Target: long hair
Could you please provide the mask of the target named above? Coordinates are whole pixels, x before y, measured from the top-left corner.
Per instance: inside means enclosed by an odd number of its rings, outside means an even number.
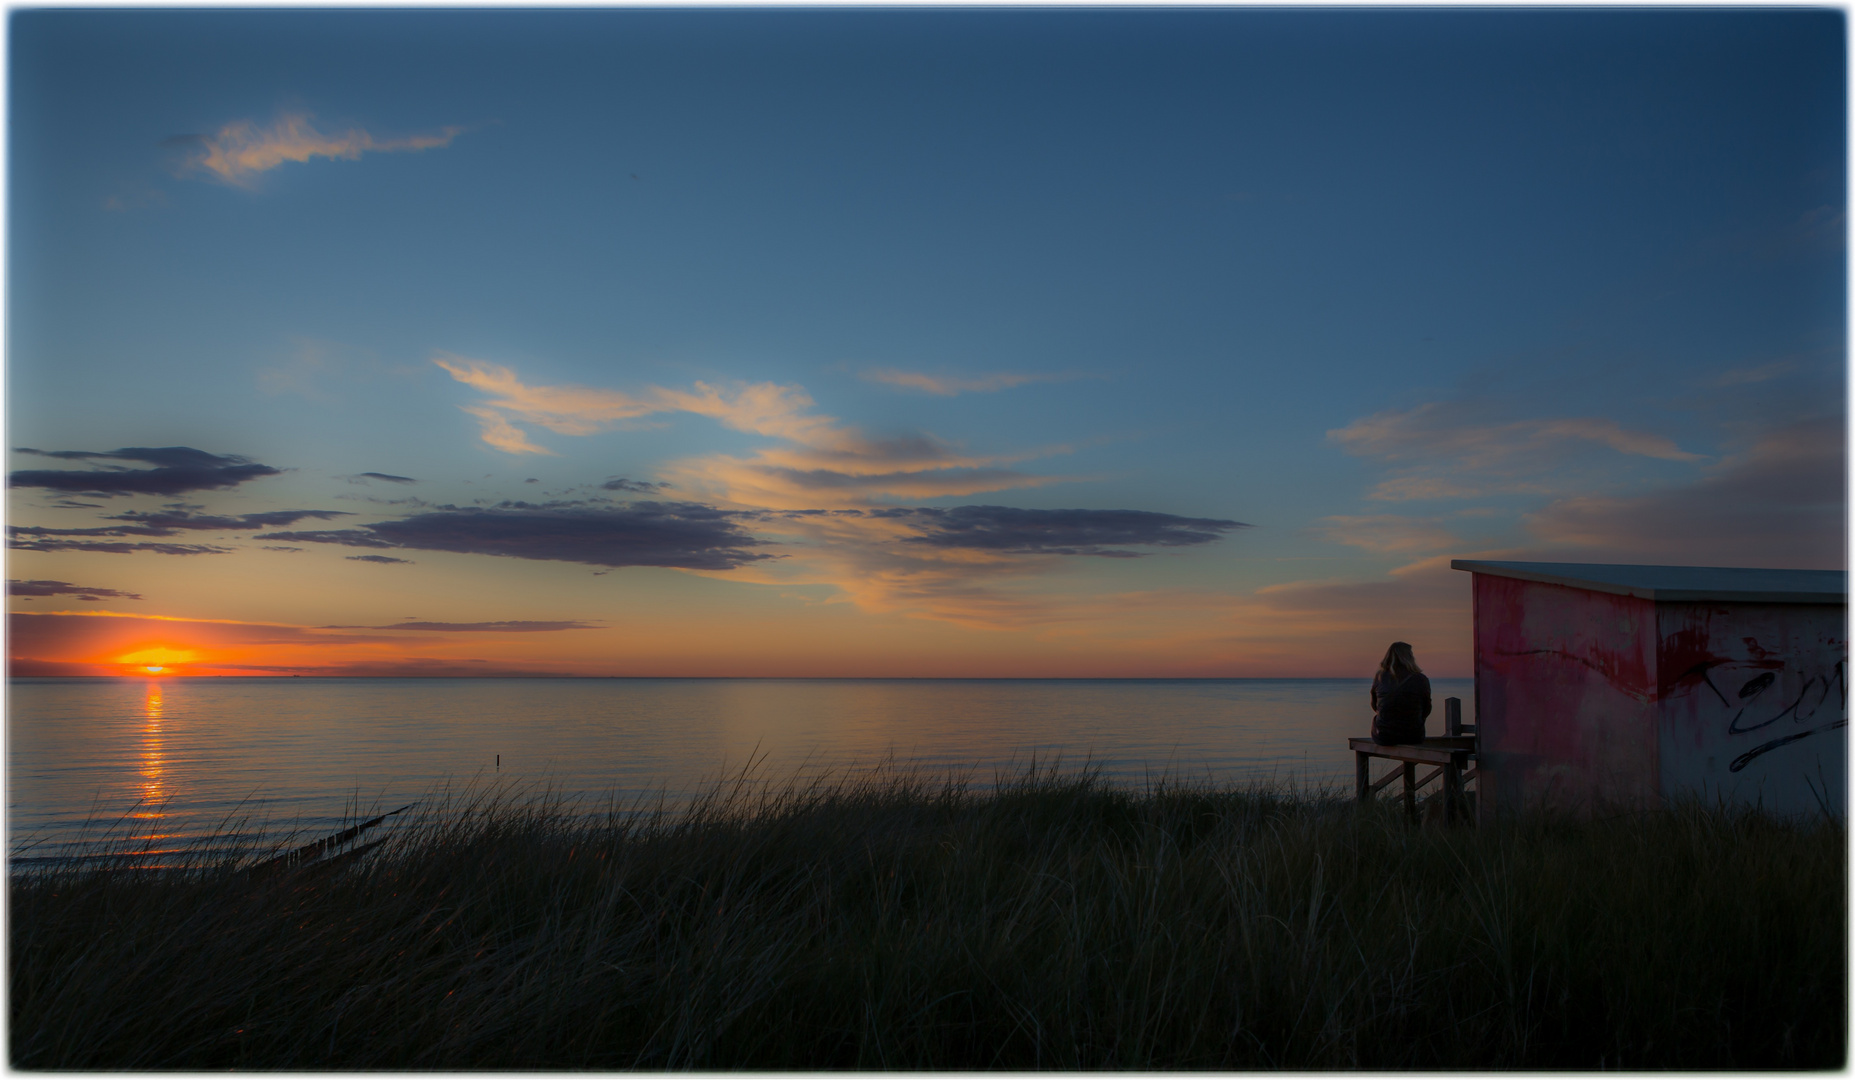
[[[1397,641],[1390,645],[1379,667],[1380,671],[1389,674],[1392,678],[1401,680],[1412,674],[1420,674],[1421,670],[1414,658],[1412,646],[1405,642]]]

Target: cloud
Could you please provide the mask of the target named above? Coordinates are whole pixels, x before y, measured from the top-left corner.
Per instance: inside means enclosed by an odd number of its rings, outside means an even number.
[[[167,143],[182,150],[181,173],[203,173],[232,186],[251,188],[260,175],[288,162],[305,163],[316,157],[356,161],[366,153],[414,152],[448,146],[466,128],[452,125],[431,133],[394,138],[381,138],[356,127],[335,134],[317,130],[309,113],[295,112],[283,114],[266,128],[244,120],[228,123],[212,135],[176,136]]]
[[[1081,556],[1133,556],[1132,546],[1181,548],[1206,544],[1242,523],[1134,511],[1024,510],[1006,507],[963,507],[766,511],[752,516],[761,530],[781,540],[784,559],[746,565],[727,574],[728,579],[784,586],[828,585],[842,598],[869,612],[893,613],[974,628],[1047,631],[1068,621],[1088,600],[1038,589],[1035,579],[1062,559]]]
[[[666,485],[645,481],[638,481],[620,477],[607,479],[600,487],[604,490],[650,494],[654,494],[663,489]]]
[[[414,561],[400,558],[378,555],[358,555],[345,557],[350,561],[361,561],[382,564],[409,564]],[[293,548],[288,550],[303,550],[301,549]]]
[[[1659,435],[1627,429],[1611,420],[1599,418],[1546,418],[1492,424],[1481,421],[1483,407],[1457,402],[1427,404],[1408,410],[1379,412],[1327,433],[1328,438],[1355,456],[1374,458],[1399,467],[1368,496],[1380,500],[1460,498],[1500,492],[1550,493],[1585,482],[1574,466],[1581,456],[1601,447],[1619,454],[1673,462],[1699,462],[1705,456],[1681,450],[1672,440]]]
[[[1402,553],[1445,549],[1457,543],[1457,538],[1433,520],[1395,515],[1368,515],[1354,516],[1336,515],[1321,519],[1311,530],[1318,538],[1356,547],[1375,553]]]
[[[1062,374],[1028,374],[998,373],[976,377],[936,376],[885,368],[875,368],[860,373],[864,380],[941,396],[954,396],[961,393],[992,392],[1032,383],[1062,381],[1075,377]]]
[[[544,621],[530,620],[513,620],[463,623],[424,621],[417,620],[370,628],[386,630],[407,630],[455,633],[487,632],[496,633],[516,632],[521,633],[595,629],[601,628],[598,624],[571,620]]]
[[[136,512],[107,516],[104,520],[123,522],[127,524],[74,528],[58,528],[35,526],[9,526],[10,547],[21,550],[54,551],[90,551],[121,554],[145,551],[174,555],[214,554],[231,552],[231,548],[203,545],[142,543],[108,543],[93,539],[78,540],[74,538],[171,537],[186,531],[220,531],[253,530],[286,526],[306,518],[326,519],[352,515],[347,512],[308,510],[287,510],[248,514],[235,517],[193,514],[190,509],[171,509],[155,512]]]
[[[45,552],[76,551],[123,554],[145,551],[159,554],[174,555],[223,554],[233,552],[233,548],[212,545],[135,542],[84,541],[68,539],[45,539],[33,535],[32,530],[21,527],[9,527],[9,547],[16,550],[29,550]]]
[[[8,590],[10,595],[28,597],[47,597],[66,594],[76,595],[81,601],[99,601],[107,598],[114,599],[143,600],[141,595],[112,589],[81,586],[54,580],[25,580],[9,579]]]
[[[867,505],[879,498],[927,499],[1039,485],[1057,478],[1026,475],[1002,466],[1056,452],[1062,448],[1009,457],[967,455],[925,434],[873,439],[831,417],[812,413],[814,402],[800,387],[766,383],[719,386],[698,381],[690,391],[652,386],[637,394],[579,386],[529,386],[506,367],[443,353],[433,361],[454,378],[490,396],[488,403],[460,407],[480,420],[482,440],[498,449],[517,454],[553,453],[533,443],[514,422],[532,423],[561,435],[584,436],[663,413],[687,413],[711,418],[731,429],[775,438],[785,444],[761,449],[748,458],[721,454],[686,459],[665,468],[673,485],[698,497],[744,506],[799,509],[827,502],[840,506]]]
[[[1798,422],[1763,432],[1746,451],[1722,460],[1697,482],[1629,498],[1578,496],[1559,499],[1524,520],[1535,538],[1549,545],[1582,549],[1587,560],[1597,555],[1623,562],[1662,562],[1802,568],[1840,568],[1846,563],[1846,432],[1840,416]]]
[[[752,549],[763,544],[741,528],[734,513],[690,503],[641,502],[608,509],[515,503],[492,508],[447,508],[352,529],[269,533],[258,539],[336,544],[363,548],[428,550],[581,563],[599,566],[650,566],[723,571],[772,556]]]
[[[374,472],[364,472],[343,478],[353,482],[365,482],[369,480],[377,480],[399,484],[407,484],[418,483],[416,479],[397,475]]]
[[[101,470],[21,470],[10,473],[9,486],[35,488],[105,497],[142,494],[174,496],[189,492],[228,488],[251,480],[280,474],[281,470],[235,455],[217,455],[182,446],[157,448],[129,447],[107,452],[65,451],[44,451],[21,447],[18,452],[66,460],[120,460],[141,462],[157,466],[148,470],[111,466]]]
[[[558,456],[555,452],[532,443],[524,432],[509,422],[506,417],[492,409],[478,406],[463,406],[464,411],[478,418],[481,438],[486,444],[508,453]]]
[[[921,533],[907,542],[938,547],[1017,553],[1137,557],[1140,553],[1123,550],[1124,545],[1173,547],[1202,544],[1217,540],[1226,532],[1251,526],[1236,521],[1179,517],[1162,513],[1128,510],[1041,510],[984,505],[949,508],[904,508],[870,511],[870,516],[894,518],[908,522]]]
[[[350,512],[315,510],[283,510],[232,516],[201,515],[186,511],[168,510],[157,512],[131,512],[107,516],[104,520],[125,521],[132,524],[114,535],[173,535],[182,530],[222,531],[251,530],[288,526],[299,520],[310,518],[326,520],[342,516],[355,516]],[[70,535],[88,534],[94,530],[48,530],[55,533]],[[110,535],[105,529],[101,534]]]
[[[1722,373],[1708,381],[1707,385],[1714,388],[1724,388],[1761,383],[1786,375],[1798,369],[1798,363],[1793,360],[1780,360],[1752,367],[1731,369]]]

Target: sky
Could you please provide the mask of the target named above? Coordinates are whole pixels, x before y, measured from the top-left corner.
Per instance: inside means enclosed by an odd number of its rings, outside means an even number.
[[[10,639],[13,674],[1111,677],[1364,677],[1396,638],[1435,676],[1470,674],[1469,578],[1451,558],[1818,568],[1846,566],[1846,149],[1844,13],[1835,10],[907,9],[15,10],[9,16],[7,283]]]

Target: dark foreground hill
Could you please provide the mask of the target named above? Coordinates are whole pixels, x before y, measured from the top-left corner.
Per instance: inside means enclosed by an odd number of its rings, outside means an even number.
[[[1587,823],[1540,817],[1475,829],[1408,828],[1392,809],[1278,792],[1169,785],[1121,791],[1090,775],[1027,774],[987,792],[890,771],[839,783],[723,786],[681,812],[581,814],[547,800],[481,793],[430,802],[363,858],[254,877],[246,865],[181,872],[112,867],[16,874],[11,880],[9,1045],[13,1066],[30,1069],[1390,1069],[1838,1069],[1846,1049],[1846,838],[1843,826],[1692,807]]]

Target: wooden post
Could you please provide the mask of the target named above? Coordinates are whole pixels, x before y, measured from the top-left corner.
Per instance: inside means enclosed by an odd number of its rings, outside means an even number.
[[[1461,732],[1461,702],[1459,698],[1449,697],[1444,700],[1445,734],[1451,737],[1459,736]]]
[[[1413,822],[1417,820],[1416,797],[1416,764],[1412,762],[1407,762],[1402,765],[1403,775],[1403,789],[1405,806],[1408,818]]]
[[[1370,755],[1362,751],[1356,751],[1356,800],[1363,803],[1370,798]]]
[[[1451,762],[1445,767],[1443,777],[1443,792],[1445,803],[1445,823],[1454,824],[1460,815],[1461,790],[1462,788],[1460,760],[1459,755],[1452,755]]]

